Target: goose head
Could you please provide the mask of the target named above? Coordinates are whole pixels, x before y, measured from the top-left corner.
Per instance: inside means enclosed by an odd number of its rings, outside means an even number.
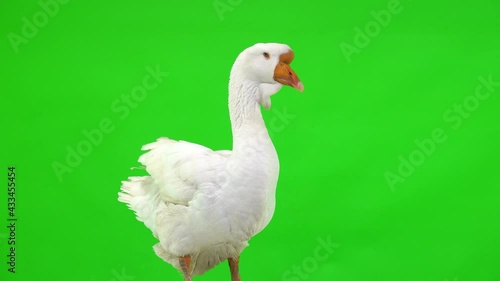
[[[288,45],[275,43],[258,43],[246,49],[240,53],[233,66],[231,72],[231,82],[237,81],[257,85],[259,88],[258,102],[263,105],[268,110],[271,104],[270,100],[270,96],[278,92],[283,85],[290,86],[302,92],[304,90],[304,86],[290,65],[294,58],[294,54],[292,50]]]

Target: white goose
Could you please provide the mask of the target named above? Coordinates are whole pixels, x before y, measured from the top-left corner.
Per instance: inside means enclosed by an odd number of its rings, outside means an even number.
[[[233,151],[214,151],[198,144],[161,138],[155,142],[144,146],[142,150],[150,150],[139,158],[139,162],[143,164],[150,176],[132,177],[123,182],[118,200],[127,204],[137,214],[137,219],[145,224],[159,241],[153,248],[158,256],[182,272],[186,281],[190,281],[193,275],[200,275],[224,260],[228,260],[232,281],[240,281],[238,266],[240,253],[248,245],[247,241],[262,230],[271,220],[275,207],[275,193],[279,170],[279,163],[277,154],[267,131],[260,109],[261,104],[268,110],[271,105],[270,96],[279,91],[283,85],[289,85],[303,92],[303,85],[290,67],[294,54],[288,45],[273,43],[259,43],[244,50],[237,58],[230,73],[229,92],[229,107],[233,138]]]

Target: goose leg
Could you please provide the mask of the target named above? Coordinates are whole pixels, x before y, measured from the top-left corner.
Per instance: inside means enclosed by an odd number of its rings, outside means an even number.
[[[190,273],[189,274],[190,270],[191,257],[189,256],[183,256],[185,257],[180,257],[179,260],[183,273],[183,274],[185,281],[192,281],[192,279]]]
[[[231,281],[241,281],[241,279],[239,273],[239,265],[238,267],[239,260],[239,256],[235,258],[230,258],[228,259],[231,275]]]

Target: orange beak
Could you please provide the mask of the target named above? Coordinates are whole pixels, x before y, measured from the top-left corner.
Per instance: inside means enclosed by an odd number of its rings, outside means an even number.
[[[299,79],[296,74],[291,68],[289,64],[291,63],[294,57],[293,51],[289,51],[289,52],[280,56],[280,60],[274,71],[274,80],[284,85],[288,85],[293,87],[303,93],[304,88],[303,84]]]

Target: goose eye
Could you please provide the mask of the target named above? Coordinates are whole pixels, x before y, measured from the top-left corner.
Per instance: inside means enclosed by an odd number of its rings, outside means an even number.
[[[267,60],[268,58],[269,60],[270,56],[268,52],[264,52],[263,55]]]

